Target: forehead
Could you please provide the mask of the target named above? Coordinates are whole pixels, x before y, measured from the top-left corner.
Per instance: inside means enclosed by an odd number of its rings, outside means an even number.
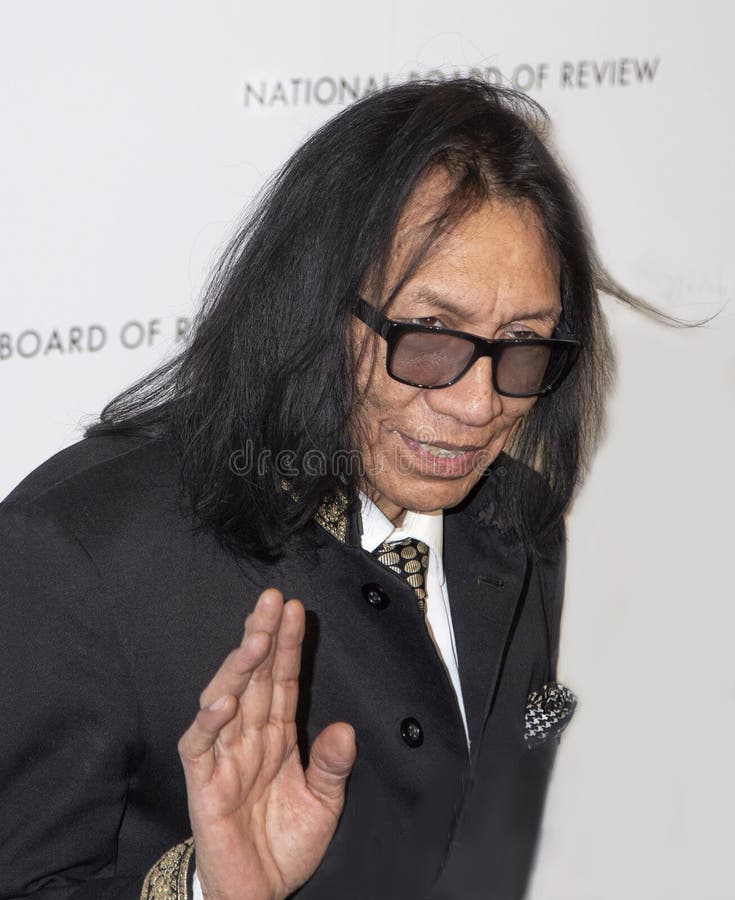
[[[407,304],[447,304],[460,310],[467,320],[486,324],[493,315],[500,320],[529,309],[546,309],[557,315],[561,311],[558,263],[538,213],[531,203],[493,199],[477,202],[458,215],[445,216],[451,184],[446,173],[436,172],[419,185],[405,207],[397,228],[388,267],[389,296],[396,294],[389,310],[394,314]]]

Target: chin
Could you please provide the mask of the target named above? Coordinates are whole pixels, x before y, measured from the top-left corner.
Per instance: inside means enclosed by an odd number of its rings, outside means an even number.
[[[409,489],[404,488],[394,493],[396,505],[418,512],[431,512],[441,509],[449,509],[461,503],[473,489],[482,476],[482,471],[478,471],[459,479],[438,484],[435,479],[418,479],[417,485],[411,485]],[[388,490],[384,495],[389,496]]]

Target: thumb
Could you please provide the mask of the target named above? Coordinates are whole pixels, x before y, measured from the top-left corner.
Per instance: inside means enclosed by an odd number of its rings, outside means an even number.
[[[306,782],[311,792],[337,816],[341,813],[344,801],[345,784],[354,763],[356,755],[356,742],[354,729],[348,723],[333,723],[326,727],[315,739],[311,748],[309,765],[305,773]]]

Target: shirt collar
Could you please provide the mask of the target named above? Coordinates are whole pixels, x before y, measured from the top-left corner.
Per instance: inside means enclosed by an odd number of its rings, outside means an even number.
[[[443,509],[429,513],[406,510],[402,526],[396,527],[368,497],[360,492],[362,527],[362,548],[371,552],[387,541],[397,541],[410,537],[423,541],[434,552],[437,562],[441,565],[443,550]]]

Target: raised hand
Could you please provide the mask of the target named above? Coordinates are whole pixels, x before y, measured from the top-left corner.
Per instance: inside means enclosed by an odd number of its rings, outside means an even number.
[[[189,809],[196,854],[196,869],[206,900],[281,900],[306,881],[317,868],[333,835],[343,807],[345,784],[356,755],[354,730],[346,723],[332,723],[315,738],[306,772],[300,762],[295,721],[298,696],[298,680],[305,619],[303,605],[296,599],[285,603],[280,592],[270,588],[261,594],[253,612],[246,620],[242,645],[231,652],[202,694],[199,713],[178,744],[186,778]]]

